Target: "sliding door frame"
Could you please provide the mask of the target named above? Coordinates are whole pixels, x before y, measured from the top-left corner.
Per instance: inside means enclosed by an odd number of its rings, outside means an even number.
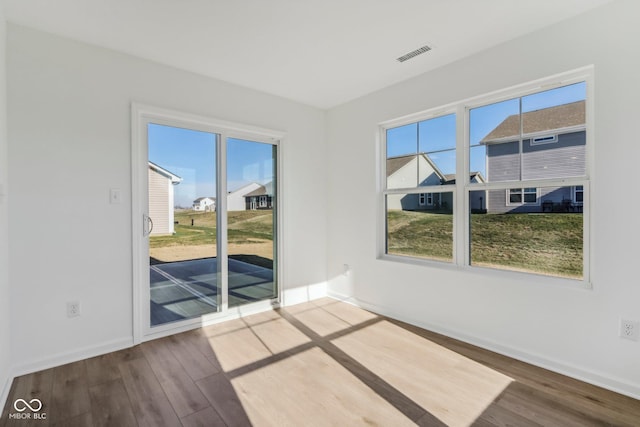
[[[282,301],[283,276],[282,259],[283,250],[282,167],[282,147],[285,136],[284,132],[177,111],[134,102],[131,106],[131,114],[132,232],[133,338],[134,344],[184,331],[253,313],[270,309]],[[277,289],[276,298],[228,308],[228,266],[226,197],[217,197],[217,210],[226,215],[217,215],[217,247],[218,277],[222,286],[220,311],[206,315],[151,327],[150,322],[149,256],[148,236],[144,236],[145,226],[143,216],[148,214],[148,174],[147,170],[148,154],[148,123],[207,132],[216,135],[216,188],[218,196],[227,194],[227,158],[226,154],[228,138],[242,139],[276,146],[276,202],[274,206],[275,214],[274,277]]]

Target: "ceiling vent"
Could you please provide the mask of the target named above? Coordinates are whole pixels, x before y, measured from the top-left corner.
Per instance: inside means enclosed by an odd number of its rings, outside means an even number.
[[[425,45],[425,46],[419,48],[404,55],[397,58],[397,61],[402,62],[404,62],[417,56],[431,50],[431,47]]]

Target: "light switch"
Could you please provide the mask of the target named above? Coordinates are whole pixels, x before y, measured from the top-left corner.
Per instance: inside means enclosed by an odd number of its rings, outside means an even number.
[[[113,204],[120,204],[122,200],[122,196],[121,191],[120,189],[111,189],[110,192],[110,203]]]

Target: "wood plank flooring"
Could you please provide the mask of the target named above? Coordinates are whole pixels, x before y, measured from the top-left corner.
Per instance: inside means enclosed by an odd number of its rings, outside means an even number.
[[[0,427],[19,426],[224,426],[432,426],[640,426],[640,401],[585,383],[327,298],[313,302],[251,316],[145,343],[132,348],[15,378],[0,421]],[[15,419],[13,401],[39,399],[44,407],[37,413],[47,419],[35,419],[29,409],[22,412],[32,419]]]

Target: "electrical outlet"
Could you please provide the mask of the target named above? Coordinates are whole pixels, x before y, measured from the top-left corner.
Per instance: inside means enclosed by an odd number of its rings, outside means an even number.
[[[625,319],[621,319],[620,326],[620,337],[631,340],[638,341],[640,337],[640,322],[636,321],[633,321]]]
[[[70,317],[75,317],[80,316],[80,302],[78,301],[73,301],[71,302],[67,302],[67,317],[72,318]]]

